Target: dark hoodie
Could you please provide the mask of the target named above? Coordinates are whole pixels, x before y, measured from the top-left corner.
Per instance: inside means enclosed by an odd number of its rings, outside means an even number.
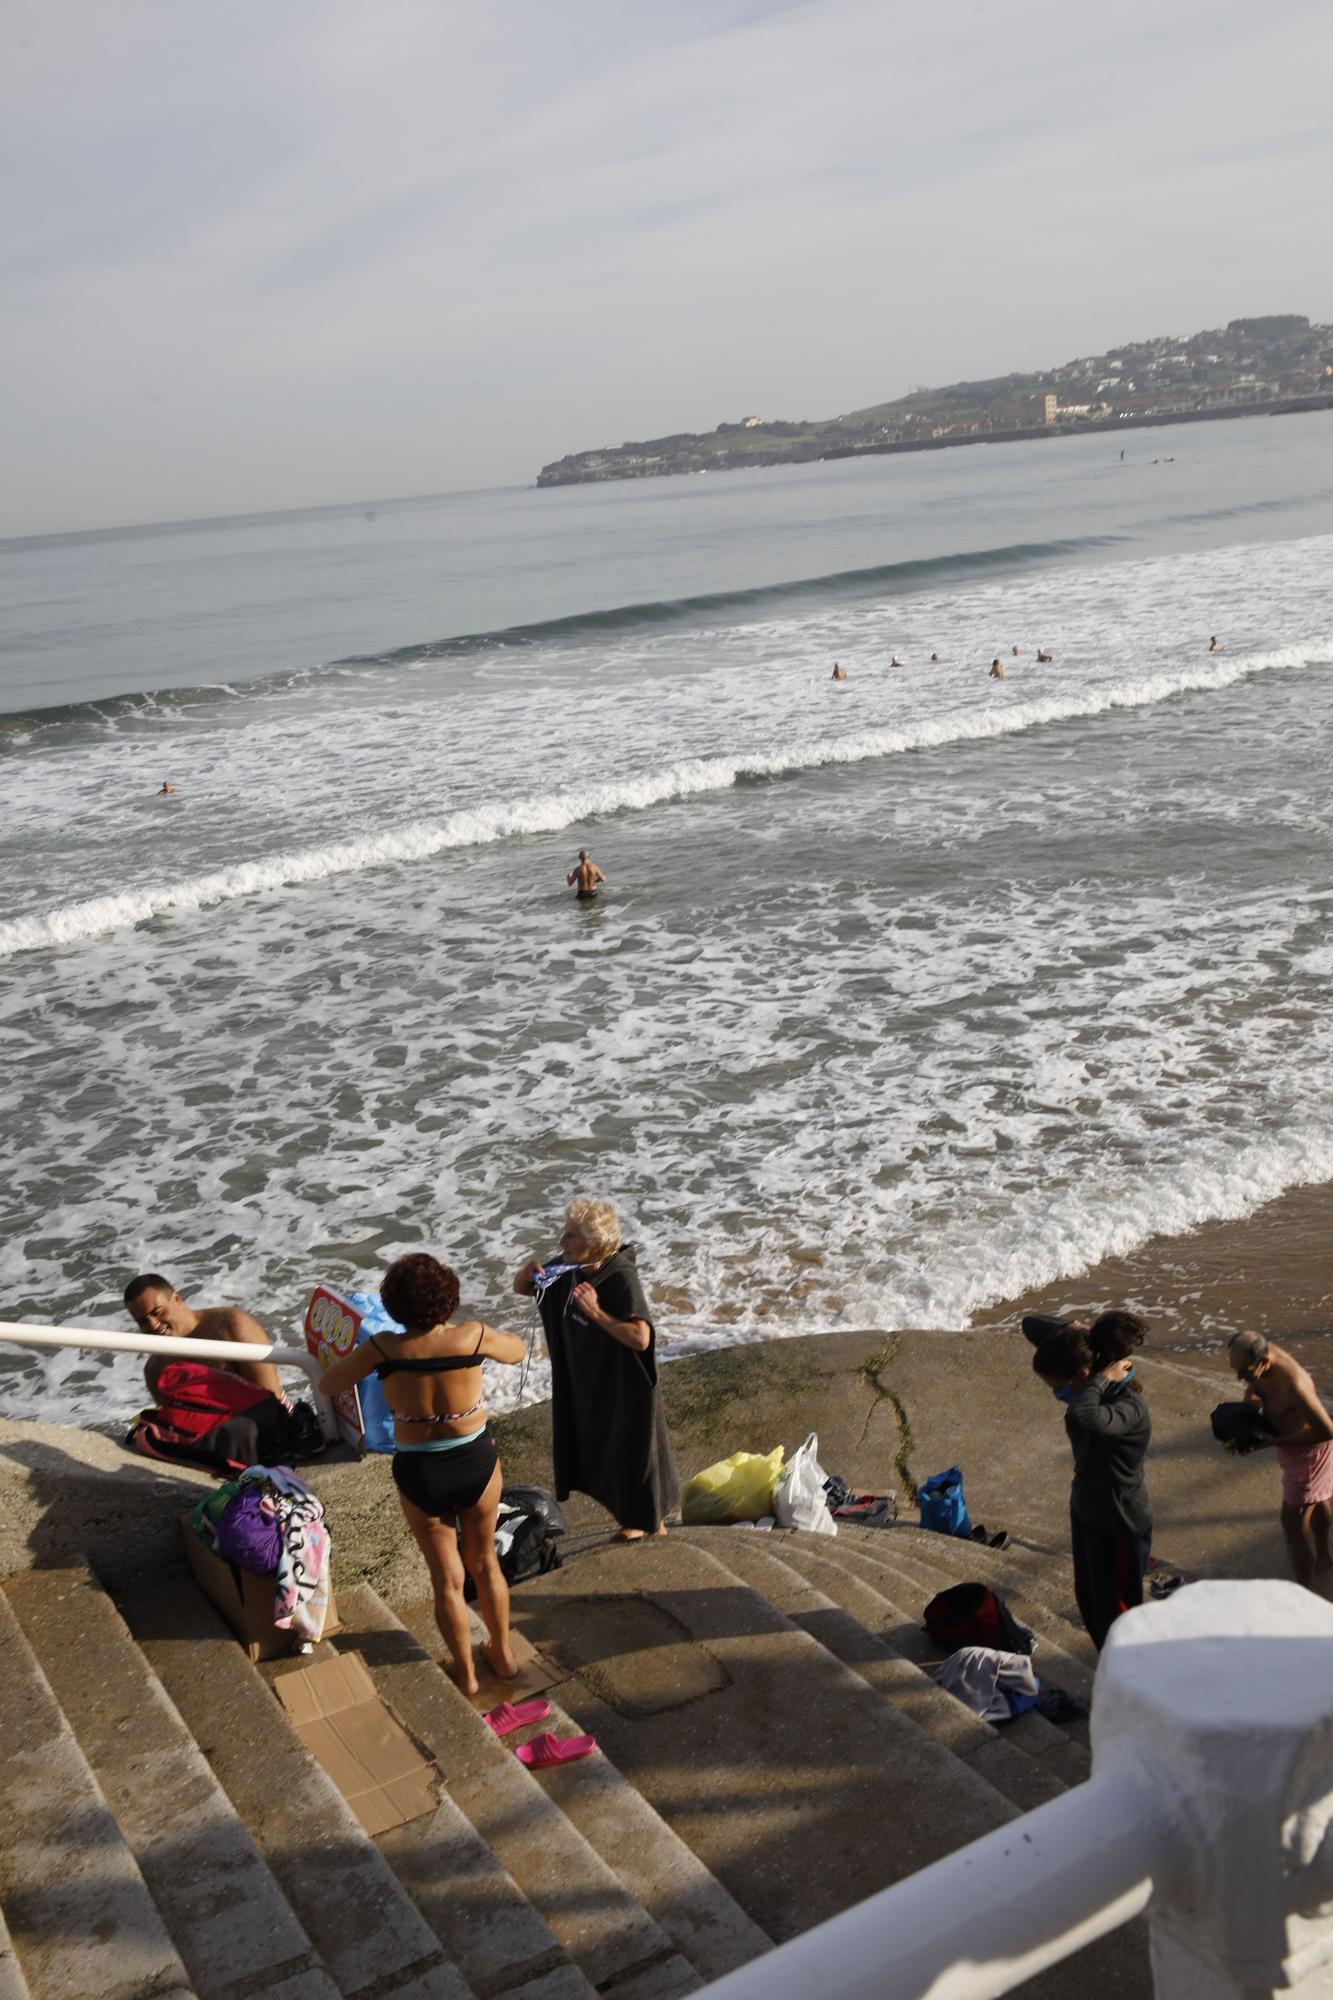
[[[622,1526],[652,1532],[678,1504],[679,1488],[661,1403],[653,1331],[646,1351],[632,1350],[590,1323],[571,1301],[576,1285],[591,1282],[603,1310],[618,1321],[653,1321],[636,1266],[634,1246],[625,1244],[591,1273],[579,1269],[562,1276],[541,1297],[540,1311],[551,1361],[553,1462],[557,1496],[561,1500],[577,1489],[599,1502]]]
[[[1074,1477],[1071,1492],[1071,1511],[1086,1528],[1097,1534],[1143,1536],[1152,1534],[1152,1515],[1144,1471],[1144,1460],[1151,1436],[1151,1420],[1146,1400],[1132,1381],[1109,1383],[1098,1374],[1074,1392],[1066,1411],[1066,1428],[1074,1456]]]

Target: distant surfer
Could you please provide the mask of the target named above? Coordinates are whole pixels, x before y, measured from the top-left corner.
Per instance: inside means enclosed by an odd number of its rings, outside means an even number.
[[[587,849],[579,850],[578,860],[574,868],[567,874],[567,886],[577,886],[577,901],[591,901],[597,897],[599,886],[604,884],[606,878],[601,870],[591,859]]]
[[[831,678],[835,681],[844,681],[848,678],[846,671],[839,663],[835,663],[833,667]]]
[[[156,796],[160,797],[174,795],[177,793],[178,788],[165,780]]]
[[[1214,636],[1210,638],[1208,649],[1209,653],[1216,653],[1222,651],[1218,638]]]
[[[1002,679],[1006,677],[1005,667],[999,657],[995,657],[992,662],[989,672],[989,677],[995,679]]]
[[[1051,654],[1039,646],[1036,652],[1035,658],[1038,663],[1052,663],[1053,657]]]

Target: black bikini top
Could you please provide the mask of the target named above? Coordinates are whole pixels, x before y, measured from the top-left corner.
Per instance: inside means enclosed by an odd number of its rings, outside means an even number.
[[[438,1373],[463,1368],[472,1368],[480,1365],[480,1350],[485,1331],[483,1327],[476,1347],[470,1354],[397,1360],[385,1359],[375,1369],[376,1378],[382,1379],[395,1372],[426,1373]],[[383,1353],[375,1337],[371,1336],[368,1341],[378,1353]]]

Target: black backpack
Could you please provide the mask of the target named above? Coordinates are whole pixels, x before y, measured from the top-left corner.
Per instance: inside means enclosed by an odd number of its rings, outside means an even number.
[[[1015,1619],[1000,1594],[981,1582],[963,1582],[936,1595],[927,1606],[924,1615],[925,1629],[935,1641],[952,1651],[971,1645],[1030,1656],[1035,1646],[1035,1636]]]
[[[496,1540],[501,1570],[509,1584],[515,1584],[562,1566],[558,1541],[567,1531],[567,1521],[560,1506],[550,1494],[537,1487],[515,1486],[502,1489],[497,1519]],[[468,1575],[465,1581],[465,1596],[470,1602],[475,1596],[474,1580]]]

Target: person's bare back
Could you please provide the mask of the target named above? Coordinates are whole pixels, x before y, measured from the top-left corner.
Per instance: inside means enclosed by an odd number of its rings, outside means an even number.
[[[586,849],[580,851],[577,863],[567,876],[567,886],[577,886],[577,900],[590,900],[595,898],[600,885],[604,884],[606,879],[599,867],[593,862]]]

